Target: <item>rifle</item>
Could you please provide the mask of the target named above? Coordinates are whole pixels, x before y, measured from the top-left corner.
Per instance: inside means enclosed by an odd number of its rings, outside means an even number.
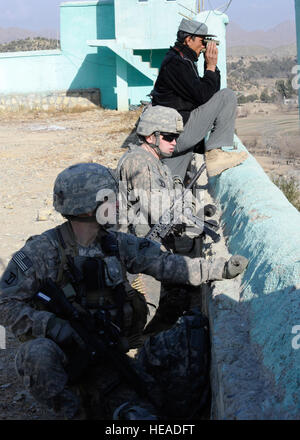
[[[112,323],[109,314],[106,310],[100,308],[98,312],[93,316],[86,308],[84,313],[80,313],[66,297],[62,289],[51,280],[47,279],[41,286],[41,290],[37,292],[36,297],[46,306],[47,310],[53,313],[59,318],[67,320],[83,341],[85,345],[84,348],[76,349],[71,356],[67,371],[70,383],[76,382],[81,376],[84,371],[89,365],[100,363],[106,364],[107,363],[120,373],[121,377],[142,397],[147,397],[149,401],[155,405],[152,401],[146,386],[144,382],[134,368],[129,357],[118,349],[118,345],[120,341],[120,329]]]
[[[182,215],[182,213],[178,211],[178,207],[182,207],[182,203],[189,191],[194,185],[206,167],[205,162],[197,172],[192,179],[188,185],[182,193],[173,203],[170,209],[165,211],[160,218],[157,224],[152,227],[145,237],[146,238],[159,242],[167,236],[175,225],[179,223],[179,219]],[[195,225],[199,227],[217,243],[220,239],[220,235],[215,232],[218,228],[218,223],[212,220],[202,220],[194,215],[193,216],[191,208],[186,208],[184,212],[184,216],[195,224]]]

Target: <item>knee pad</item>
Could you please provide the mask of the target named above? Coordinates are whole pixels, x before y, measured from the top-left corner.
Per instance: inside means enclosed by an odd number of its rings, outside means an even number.
[[[202,408],[207,402],[209,386],[209,370],[210,352],[208,320],[198,309],[194,309],[189,313],[179,318],[177,322],[171,329],[150,337],[145,343],[139,354],[137,359],[142,369],[152,376],[157,387],[161,390],[161,397],[164,401],[162,406],[168,409],[169,416],[173,416],[180,413],[183,418],[188,417],[192,410]]]
[[[62,350],[52,341],[46,338],[37,338],[22,344],[17,353],[15,359],[15,366],[17,374],[21,379],[24,385],[38,401],[44,401],[62,392],[67,382],[68,377],[64,369],[67,359]]]

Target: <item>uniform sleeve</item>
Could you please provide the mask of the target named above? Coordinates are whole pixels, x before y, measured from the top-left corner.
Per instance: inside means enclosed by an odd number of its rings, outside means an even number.
[[[38,236],[29,240],[24,247],[13,256],[1,278],[0,283],[0,324],[9,329],[15,336],[19,337],[24,335],[28,336],[39,337],[45,336],[47,323],[52,314],[46,311],[40,311],[33,308],[30,304],[32,298],[38,291],[41,280],[47,277],[53,277],[54,273],[51,268],[57,266],[53,263],[57,259],[57,254],[53,248],[49,245],[49,241]],[[45,255],[47,255],[48,266],[44,263]]]
[[[218,68],[215,72],[205,69],[203,77],[199,77],[193,69],[192,62],[179,60],[176,59],[172,62],[168,63],[166,67],[165,77],[169,87],[172,90],[184,99],[187,99],[196,104],[197,106],[205,104],[220,88],[220,73]]]
[[[208,281],[221,280],[226,259],[224,258],[205,259],[199,258],[192,258],[161,251],[159,243],[143,238],[138,238],[132,235],[119,233],[118,237],[119,249],[121,259],[129,273],[144,273],[152,276],[160,281],[165,281],[172,284],[186,284],[196,286]]]
[[[142,163],[140,154],[136,159],[131,154],[130,159],[124,161],[120,171],[120,178],[123,183],[121,188],[122,198],[122,203],[124,208],[128,208],[127,214],[128,216],[128,223],[135,225],[139,229],[139,225],[148,226],[151,221],[150,214],[151,216],[151,196],[152,192],[151,177],[151,172],[147,160]],[[155,213],[152,213],[153,217],[156,218]],[[136,223],[138,219],[138,225]]]

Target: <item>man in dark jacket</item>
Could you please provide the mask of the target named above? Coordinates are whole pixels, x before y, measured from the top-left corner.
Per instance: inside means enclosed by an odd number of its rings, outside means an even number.
[[[236,114],[236,97],[233,91],[229,89],[220,90],[220,72],[217,66],[218,54],[216,43],[212,41],[205,45],[204,38],[215,36],[209,34],[206,24],[191,20],[183,19],[179,27],[175,44],[167,53],[162,63],[159,74],[152,95],[152,105],[160,105],[174,108],[182,115],[185,126],[183,132],[178,139],[173,157],[164,159],[164,163],[168,165],[172,172],[173,176],[184,178],[195,147],[211,131],[209,138],[205,145],[207,171],[210,176],[219,174],[226,169],[236,166],[247,158],[247,152],[225,152],[221,148],[227,146],[233,146],[234,126]],[[205,50],[204,76],[200,77],[197,68],[198,56]]]

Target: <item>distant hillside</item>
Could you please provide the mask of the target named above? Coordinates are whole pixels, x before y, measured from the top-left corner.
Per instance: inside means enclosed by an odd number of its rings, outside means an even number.
[[[29,51],[40,50],[45,50],[56,49],[60,47],[60,43],[59,40],[51,39],[47,39],[42,37],[28,38],[21,40],[11,41],[8,43],[0,44],[0,53],[9,52]]]
[[[58,38],[57,31],[53,30],[46,29],[38,31],[34,31],[20,28],[11,27],[9,28],[0,28],[0,44],[7,43],[11,41],[19,40],[29,38],[39,37],[43,37],[49,39],[54,39]]]
[[[296,57],[297,53],[297,47],[296,43],[292,44],[278,47],[272,49],[267,47],[250,45],[248,46],[241,46],[243,45],[227,47],[227,56],[231,57],[252,56],[256,56],[260,57],[264,56],[269,57]]]
[[[227,43],[228,47],[237,46],[260,46],[272,49],[285,45],[289,45],[296,44],[296,29],[295,22],[291,21],[285,21],[273,28],[266,30],[245,31],[237,24],[231,21],[227,26]]]

